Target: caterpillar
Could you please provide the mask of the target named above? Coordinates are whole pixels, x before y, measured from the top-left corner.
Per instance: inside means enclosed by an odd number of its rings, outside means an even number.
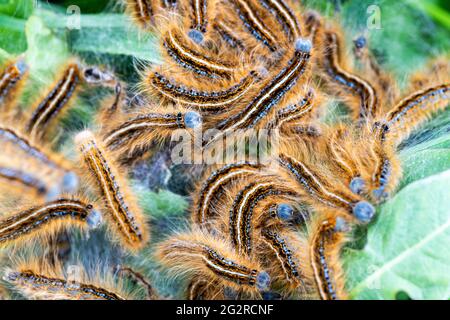
[[[70,63],[66,68],[57,82],[33,110],[30,118],[27,122],[25,128],[26,132],[34,139],[42,138],[47,131],[50,123],[53,119],[61,114],[61,112],[67,109],[67,105],[75,95],[81,81],[81,70],[77,63]]]
[[[263,291],[267,289],[270,283],[270,277],[266,272],[261,270],[257,263],[237,254],[225,241],[219,238],[198,230],[195,230],[189,233],[177,235],[170,238],[159,245],[156,255],[161,263],[168,268],[176,276],[186,276],[202,278],[207,277],[232,288],[257,295],[259,291]]]
[[[33,206],[5,216],[0,219],[0,246],[22,242],[35,235],[46,235],[51,234],[65,226],[69,227],[74,226],[96,228],[101,221],[101,216],[99,212],[94,209],[93,205],[88,203],[84,200],[80,200],[67,198],[62,198],[57,200],[40,205]]]
[[[132,153],[136,150],[146,150],[149,146],[170,136],[170,134],[179,129],[190,130],[198,129],[202,123],[202,118],[196,111],[187,111],[183,112],[163,113],[152,113],[138,114],[133,117],[126,115],[127,119],[121,116],[112,119],[112,125],[108,126],[104,135],[104,144],[111,150],[117,150],[118,154]]]
[[[61,192],[73,193],[77,190],[79,182],[76,174],[68,163],[59,157],[41,147],[38,143],[32,142],[15,130],[4,125],[0,125],[0,140],[4,142],[3,146],[4,154],[11,158],[10,160],[17,158],[17,152],[19,152],[21,156],[16,159],[21,164],[25,158],[28,164],[27,173],[30,168],[30,163],[32,161],[37,163],[36,174],[42,177],[43,169],[47,169],[46,175],[50,176],[49,172],[56,172],[60,180]]]
[[[352,103],[353,99],[349,98],[349,104],[354,107],[356,118],[362,120],[376,117],[379,111],[379,97],[375,88],[365,80],[342,69],[339,64],[341,60],[340,43],[337,33],[330,31],[324,32],[324,48],[323,67],[325,72],[331,80],[333,82],[339,87],[344,88],[341,92],[345,95],[346,92],[358,97],[357,102]]]
[[[27,77],[28,71],[28,66],[22,58],[19,59],[7,64],[0,74],[0,104],[3,114],[10,112],[16,101],[23,87],[24,82]]]
[[[270,51],[275,52],[277,49],[277,43],[276,36],[266,26],[264,22],[259,15],[255,9],[255,5],[252,1],[238,0],[230,0],[239,17],[247,30],[260,42],[269,48]]]
[[[258,239],[261,243],[263,248],[259,254],[266,257],[267,263],[274,282],[278,281],[282,283],[284,287],[291,291],[301,290],[304,294],[311,292],[311,282],[310,284],[311,275],[307,267],[302,265],[307,263],[308,251],[306,241],[292,232],[288,231],[281,231],[269,228],[261,229],[261,234]]]
[[[300,24],[295,14],[289,7],[284,0],[258,0],[263,6],[273,13],[282,26],[285,33],[289,40],[293,41],[297,39],[301,36],[301,31]]]
[[[346,295],[342,279],[343,273],[339,260],[339,256],[342,248],[346,241],[343,231],[346,227],[343,218],[330,216],[323,219],[318,219],[316,223],[312,225],[309,243],[309,256],[315,282],[319,296],[323,300],[331,300],[346,299]]]
[[[214,79],[223,78],[231,78],[234,73],[238,71],[238,66],[237,61],[221,61],[209,56],[206,50],[196,47],[188,43],[182,33],[181,33],[173,28],[170,29],[164,34],[162,39],[164,48],[168,56],[180,67],[201,76]]]
[[[77,266],[78,273],[73,278],[64,271],[60,265],[55,266],[51,266],[44,264],[38,264],[30,262],[26,262],[6,269],[3,276],[4,280],[11,285],[14,290],[24,295],[28,299],[41,300],[127,300],[133,297],[124,290],[122,284],[114,280],[110,275],[104,274],[97,274],[93,276],[89,276],[83,268]]]
[[[205,225],[211,217],[213,213],[211,210],[215,199],[219,196],[221,191],[229,185],[233,181],[247,175],[256,174],[262,167],[262,165],[255,162],[239,162],[225,166],[211,173],[202,185],[195,193],[196,195],[193,206],[192,220],[199,225]]]
[[[261,217],[257,217],[253,216],[255,208],[258,204],[262,200],[272,196],[282,196],[294,198],[297,196],[296,192],[287,187],[283,187],[280,182],[269,181],[266,179],[259,179],[262,181],[252,182],[244,187],[235,198],[230,210],[229,225],[230,238],[238,253],[250,255],[252,253],[254,225],[258,225]],[[275,180],[273,177],[271,180]]]
[[[386,116],[385,120],[380,122],[381,128],[381,140],[384,141],[387,135],[393,135],[393,140],[401,140],[407,137],[409,133],[412,129],[420,124],[425,120],[433,113],[447,106],[449,102],[450,94],[448,93],[450,89],[450,83],[445,83],[423,89],[410,95],[399,102]],[[414,113],[414,117],[410,116]]]
[[[298,160],[293,158],[286,154],[280,153],[278,160],[280,166],[289,172],[298,182],[301,188],[308,194],[319,201],[319,202],[331,207],[343,208],[361,222],[369,222],[373,217],[375,213],[374,207],[366,201],[355,195],[345,194],[338,190],[333,190],[327,185],[322,177],[310,167]]]
[[[206,112],[225,112],[233,104],[243,97],[251,89],[256,77],[256,72],[252,71],[250,73],[237,83],[221,91],[199,91],[195,89],[186,87],[172,82],[163,75],[157,72],[152,73],[149,77],[148,82],[161,96],[173,102],[182,104],[199,111]]]
[[[105,151],[103,146],[98,143],[96,138],[91,131],[83,131],[75,136],[75,141],[78,146],[82,160],[87,170],[84,174],[86,178],[91,180],[98,190],[104,199],[105,210],[107,210],[110,223],[115,231],[123,241],[121,243],[127,248],[133,251],[141,249],[146,243],[148,239],[148,234],[147,227],[139,208],[131,196],[118,168]]]
[[[258,123],[264,119],[274,106],[278,104],[281,100],[297,82],[307,69],[311,48],[311,44],[308,40],[300,39],[296,41],[296,49],[293,58],[289,61],[287,66],[284,68],[265,85],[257,96],[241,111],[235,115],[221,121],[216,128],[223,131],[205,145],[206,148],[218,139],[223,136],[238,129],[249,129],[255,127]]]

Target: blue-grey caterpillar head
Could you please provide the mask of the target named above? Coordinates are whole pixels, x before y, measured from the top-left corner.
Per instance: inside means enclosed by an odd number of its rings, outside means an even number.
[[[349,185],[351,191],[354,193],[359,195],[359,194],[363,193],[364,190],[366,185],[365,180],[360,177],[354,177],[351,181]]]
[[[188,33],[189,38],[195,42],[195,43],[200,44],[204,41],[204,37],[203,33],[195,29],[190,29]]]
[[[359,50],[365,48],[367,44],[367,38],[362,35],[358,37],[353,41],[355,48]]]
[[[279,219],[284,220],[291,220],[294,214],[294,209],[291,205],[283,203],[276,206],[276,214]]]
[[[352,210],[353,214],[360,222],[365,223],[369,223],[373,218],[375,214],[375,209],[373,205],[366,201],[359,201],[354,205]]]
[[[295,42],[295,50],[298,51],[305,53],[310,53],[312,49],[312,44],[311,40],[304,38],[298,38]]]
[[[266,291],[269,289],[271,281],[270,277],[268,273],[264,271],[263,271],[259,273],[258,274],[256,277],[256,286],[259,291]]]
[[[196,129],[200,127],[202,123],[202,118],[200,114],[194,111],[189,111],[185,114],[184,119],[184,123],[186,127],[187,128],[192,129]]]

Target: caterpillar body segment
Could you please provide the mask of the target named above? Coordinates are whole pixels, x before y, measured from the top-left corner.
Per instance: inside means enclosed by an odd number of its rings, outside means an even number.
[[[54,234],[59,230],[66,228],[77,227],[86,229],[91,228],[96,228],[101,222],[101,215],[90,203],[83,199],[60,198],[54,201],[32,206],[25,207],[19,210],[6,215],[0,219],[0,246],[5,246],[11,244],[18,244],[23,243],[33,237],[44,239]]]
[[[319,297],[323,300],[342,300],[347,298],[344,281],[344,274],[340,260],[341,251],[344,244],[348,241],[345,236],[347,226],[344,219],[334,214],[326,214],[315,220],[310,229],[310,233],[308,242],[309,246],[309,262],[312,269],[314,280]]]
[[[137,206],[136,201],[132,196],[119,168],[99,140],[89,131],[85,131],[78,134],[75,139],[79,149],[82,162],[85,167],[84,177],[92,182],[92,184],[102,196],[104,200],[104,208],[111,228],[121,241],[121,244],[126,248],[132,251],[137,251],[146,245],[149,237],[146,223],[142,215],[140,208]]]
[[[25,83],[28,77],[28,67],[25,61],[21,58],[7,63],[0,73],[0,109],[2,112],[2,117],[8,116],[13,111]]]
[[[179,277],[193,277],[213,279],[226,286],[258,296],[260,291],[268,288],[270,282],[270,278],[266,272],[261,270],[257,262],[237,254],[228,243],[219,237],[195,229],[193,232],[174,236],[161,244],[158,249],[156,255],[161,263],[170,269],[174,276]]]
[[[70,270],[64,270],[60,264],[54,266],[44,263],[38,263],[31,261],[17,263],[6,269],[3,274],[3,279],[11,286],[13,290],[21,294],[31,300],[124,300],[133,299],[133,295],[125,290],[122,282],[116,279],[110,274],[98,271],[92,272],[85,269],[81,266],[77,266],[75,272],[70,272]]]

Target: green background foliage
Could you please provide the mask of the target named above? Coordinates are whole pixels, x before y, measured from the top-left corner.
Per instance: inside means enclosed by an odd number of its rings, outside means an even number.
[[[378,208],[378,218],[366,229],[355,232],[356,242],[344,251],[344,260],[348,276],[347,287],[353,299],[450,299],[450,289],[450,183],[450,113],[448,109],[418,131],[402,146],[401,157],[404,176],[397,195]],[[132,87],[139,82],[138,68],[144,65],[158,61],[159,55],[153,35],[145,35],[132,25],[119,2],[106,0],[62,0],[58,1],[0,0],[0,63],[18,55],[25,55],[31,69],[32,78],[26,89],[24,104],[50,80],[61,64],[74,54],[89,63],[102,65],[112,70]],[[441,54],[448,54],[450,47],[450,2],[443,0],[340,0],[304,0],[302,4],[342,21],[349,44],[356,35],[364,34],[368,36],[371,48],[383,66],[394,73],[402,86],[407,81],[408,75],[424,65],[429,59]],[[178,221],[181,225],[188,206],[187,198],[163,190],[154,192],[136,185],[138,197],[146,212],[152,212],[153,223],[165,230],[174,229]],[[76,130],[87,126],[95,111],[95,99],[82,99],[64,122],[65,131]],[[156,272],[151,258],[147,260],[136,257],[136,263],[144,264],[158,290],[170,296],[177,296],[175,285]],[[370,5],[377,5],[381,11],[381,28],[367,30],[367,21],[371,14],[367,12]],[[74,17],[67,12],[72,4],[81,9],[81,29],[69,30],[66,23]]]

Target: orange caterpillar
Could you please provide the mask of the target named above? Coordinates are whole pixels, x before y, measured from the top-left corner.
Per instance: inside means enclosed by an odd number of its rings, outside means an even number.
[[[130,294],[125,291],[121,282],[119,282],[110,275],[98,272],[94,275],[89,275],[81,266],[76,268],[74,275],[67,275],[67,272],[58,264],[54,266],[42,263],[39,264],[31,262],[21,262],[5,270],[3,277],[4,280],[9,283],[13,290],[21,294],[26,298],[32,300],[128,300],[133,298]]]
[[[81,228],[95,228],[101,223],[101,216],[99,212],[93,209],[93,206],[84,200],[65,198],[60,199],[40,205],[25,208],[11,214],[6,215],[0,219],[0,246],[4,246],[10,244],[23,243],[31,237],[41,237],[48,236],[55,233],[64,227],[70,227],[77,226]]]
[[[49,91],[39,102],[37,106],[32,108],[32,114],[26,124],[25,129],[27,133],[31,138],[36,139],[42,138],[49,129],[49,126],[53,119],[57,117],[68,109],[68,105],[73,99],[79,89],[82,78],[80,67],[77,63],[69,63],[65,68],[55,85],[53,85]]]
[[[346,242],[345,232],[348,232],[346,223],[343,219],[332,214],[315,220],[310,228],[310,234],[308,243],[309,251],[309,262],[312,269],[314,280],[319,297],[323,300],[343,300],[347,298],[344,286],[343,272],[340,260],[341,249]]]
[[[286,186],[286,182],[272,176],[255,176],[250,179],[250,183],[245,184],[244,187],[240,186],[240,191],[234,199],[229,211],[229,232],[231,241],[239,254],[251,255],[254,245],[254,239],[256,231],[255,227],[264,223],[263,218],[267,218],[264,211],[257,210],[258,206],[269,199],[275,199],[281,202],[281,200],[288,200],[295,201],[298,195],[293,188]]]
[[[24,135],[8,126],[0,125],[0,141],[2,142],[3,152],[0,161],[4,170],[3,175],[3,179],[14,180],[24,186],[28,185],[51,198],[65,192],[70,193],[76,192],[78,188],[78,178],[74,171],[71,164],[61,157],[36,142],[33,142]],[[43,187],[45,183],[45,193]]]
[[[115,232],[119,235],[123,245],[127,248],[134,251],[140,249],[147,243],[149,235],[146,223],[139,208],[132,197],[125,182],[120,173],[120,171],[116,165],[105,151],[105,149],[90,131],[85,131],[78,134],[75,139],[79,149],[82,160],[87,170],[83,174],[96,188],[103,198],[105,209],[108,213],[108,218]]]
[[[7,115],[14,107],[17,100],[22,90],[24,82],[25,82],[28,75],[28,67],[23,59],[19,58],[18,60],[8,63],[0,73],[0,105],[2,113]]]
[[[347,213],[361,222],[366,223],[372,219],[375,213],[375,209],[372,205],[359,195],[352,192],[349,186],[343,185],[332,172],[326,173],[319,170],[318,167],[320,162],[309,157],[298,155],[294,158],[288,149],[282,148],[278,157],[275,161],[279,164],[282,175],[291,180],[296,186],[296,190],[303,193],[306,197],[305,200],[313,205],[344,209]]]
[[[161,47],[163,55],[164,67],[169,70],[173,70],[173,77],[177,76],[177,73],[190,72],[194,76],[200,79],[210,80],[227,79],[232,78],[235,74],[243,72],[242,62],[239,56],[235,53],[230,53],[224,50],[219,46],[213,45],[213,50],[209,50],[191,41],[184,30],[183,27],[177,24],[170,23],[163,26],[164,28],[159,31],[161,34]]]
[[[262,270],[256,262],[237,254],[224,240],[218,237],[195,229],[193,232],[174,236],[160,244],[156,255],[158,259],[164,266],[168,268],[175,277],[186,277],[204,279],[202,278],[214,279],[223,285],[229,287],[256,295],[261,291],[267,289],[270,281],[268,274]]]
[[[197,278],[193,279],[195,280],[190,281],[187,287],[185,297],[188,300],[224,300],[224,293],[223,295],[224,288],[220,284],[220,282],[212,280]]]
[[[224,188],[229,187],[232,182],[249,175],[257,174],[262,167],[263,166],[255,162],[238,162],[240,163],[230,164],[212,172],[197,189],[194,193],[194,200],[192,214],[192,221],[200,226],[206,225],[210,219],[212,219],[214,215],[214,210],[212,210],[214,204],[221,200],[220,195]]]
[[[323,57],[321,62],[324,73],[332,88],[337,90],[345,98],[345,102],[349,105],[354,115],[354,119],[372,119],[379,114],[381,99],[378,92],[380,91],[367,81],[353,73],[345,70],[341,65],[343,65],[342,40],[337,32],[326,30],[323,35]]]
[[[288,230],[279,230],[271,228],[266,228],[261,230],[261,235],[257,238],[258,244],[258,256],[261,256],[265,266],[270,275],[273,280],[274,286],[281,285],[283,289],[286,293],[296,293],[301,294],[302,298],[314,295],[313,274],[311,269],[308,264],[309,253],[306,239],[295,232]]]
[[[230,87],[217,91],[211,91],[199,90],[195,88],[189,88],[177,83],[172,82],[163,75],[156,72],[150,75],[148,79],[150,85],[161,97],[163,101],[175,103],[188,106],[192,108],[206,113],[223,112],[229,111],[232,106],[249,92],[257,77],[256,72],[252,71],[236,83],[233,83]]]
[[[102,133],[104,145],[109,149],[120,156],[129,154],[130,155],[140,151],[144,152],[154,145],[164,142],[173,133],[177,130],[186,130],[191,133],[202,125],[202,117],[197,112],[188,110],[172,111],[168,108],[163,111],[155,110],[151,112],[121,113],[117,112],[111,116],[102,128]]]
[[[279,104],[287,100],[287,96],[293,95],[293,87],[297,85],[301,77],[308,77],[308,63],[310,58],[311,44],[308,40],[300,39],[296,42],[292,58],[287,62],[285,67],[274,76],[263,83],[258,94],[252,100],[236,113],[230,117],[226,117],[215,127],[222,131],[205,144],[205,149],[212,145],[219,139],[237,130],[259,128],[266,122],[268,117],[273,113],[273,109]]]

